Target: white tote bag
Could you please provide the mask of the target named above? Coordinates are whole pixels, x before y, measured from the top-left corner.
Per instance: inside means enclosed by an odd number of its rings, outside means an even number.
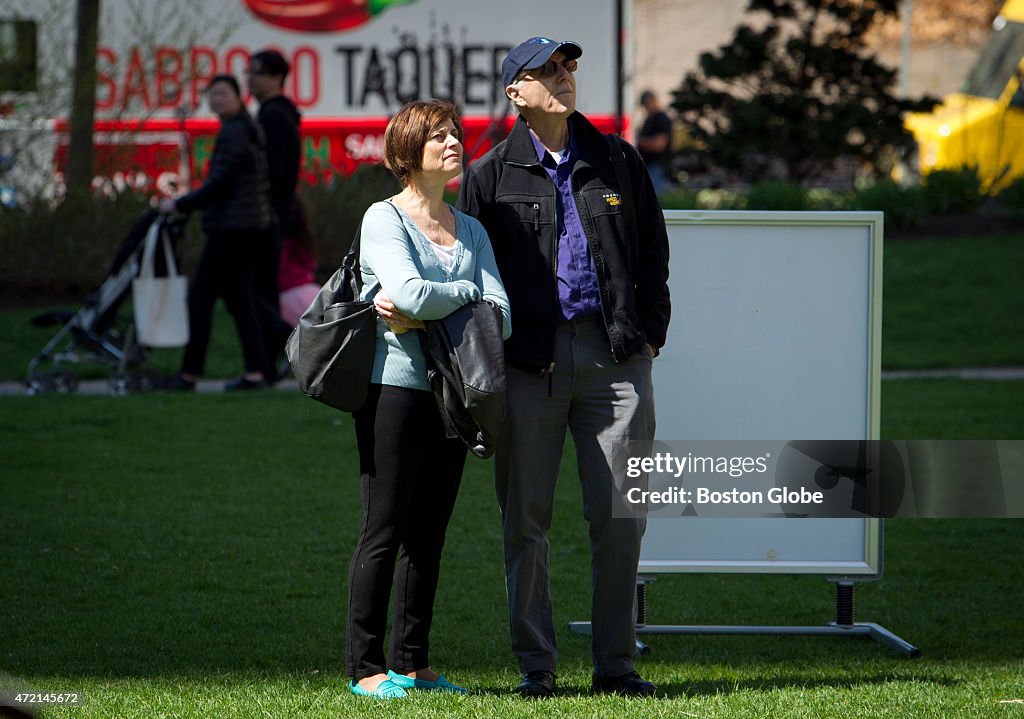
[[[170,244],[163,232],[163,220],[159,219],[152,224],[147,233],[138,277],[132,281],[132,289],[135,323],[139,344],[148,347],[180,347],[186,345],[189,339],[189,326],[187,306],[188,278],[178,274]],[[154,277],[155,250],[158,244],[163,245],[167,269],[167,277]]]

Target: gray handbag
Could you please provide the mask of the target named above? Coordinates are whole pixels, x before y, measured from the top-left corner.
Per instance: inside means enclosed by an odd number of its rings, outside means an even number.
[[[365,402],[372,372],[376,338],[376,314],[373,302],[359,299],[362,283],[358,267],[358,261],[361,226],[340,267],[322,288],[289,337],[285,351],[299,387],[306,396],[340,410],[350,412],[358,410]]]

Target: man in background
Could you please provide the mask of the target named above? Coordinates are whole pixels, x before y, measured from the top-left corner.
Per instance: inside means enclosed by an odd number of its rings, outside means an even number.
[[[669,181],[665,170],[671,145],[672,125],[669,117],[660,106],[654,93],[650,90],[645,90],[640,97],[640,102],[647,114],[637,138],[637,146],[656,190],[659,194],[669,188]]]
[[[263,50],[251,56],[247,71],[248,89],[260,104],[257,120],[266,138],[266,152],[269,171],[273,227],[267,239],[256,251],[254,283],[267,363],[265,374],[268,384],[273,384],[282,374],[278,369],[285,342],[292,329],[280,316],[278,273],[281,252],[295,199],[300,161],[300,145],[299,128],[301,115],[293,102],[283,94],[285,81],[290,71],[290,65],[281,54],[273,50]]]

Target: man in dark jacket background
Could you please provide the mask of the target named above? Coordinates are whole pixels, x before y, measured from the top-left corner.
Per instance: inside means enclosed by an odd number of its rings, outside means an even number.
[[[644,519],[611,517],[614,497],[625,479],[631,441],[652,442],[655,428],[651,362],[665,341],[670,315],[667,232],[654,189],[637,151],[621,138],[602,134],[576,110],[575,70],[583,49],[577,44],[536,37],[512,49],[502,64],[502,84],[519,117],[508,137],[465,170],[457,207],[480,220],[488,232],[517,323],[517,330],[506,344],[508,405],[495,456],[496,489],[502,514],[512,646],[524,678],[516,690],[524,696],[546,697],[554,693],[557,658],[549,583],[548,533],[566,428],[574,437],[590,539],[593,577],[592,626],[593,690],[633,696],[653,695],[656,687],[635,672],[635,583]]]
[[[301,116],[294,103],[283,94],[284,84],[290,70],[290,65],[281,54],[273,50],[263,50],[251,56],[247,71],[248,89],[260,104],[257,119],[267,140],[266,147],[274,225],[267,242],[261,247],[255,263],[255,287],[268,367],[267,381],[271,383],[276,379],[276,368],[291,328],[280,316],[278,280],[278,271],[285,230],[288,226],[295,198],[300,164],[300,143],[299,128]]]

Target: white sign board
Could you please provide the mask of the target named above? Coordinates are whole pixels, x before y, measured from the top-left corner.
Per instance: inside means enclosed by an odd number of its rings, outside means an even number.
[[[878,439],[879,423],[882,251],[882,212],[755,212],[665,211],[671,250],[670,275],[673,315],[666,345],[654,364],[658,440],[827,440]],[[732,519],[691,517],[649,519],[640,561],[640,573],[683,572],[803,573],[836,576],[868,576],[881,574],[881,521],[876,519]]]

